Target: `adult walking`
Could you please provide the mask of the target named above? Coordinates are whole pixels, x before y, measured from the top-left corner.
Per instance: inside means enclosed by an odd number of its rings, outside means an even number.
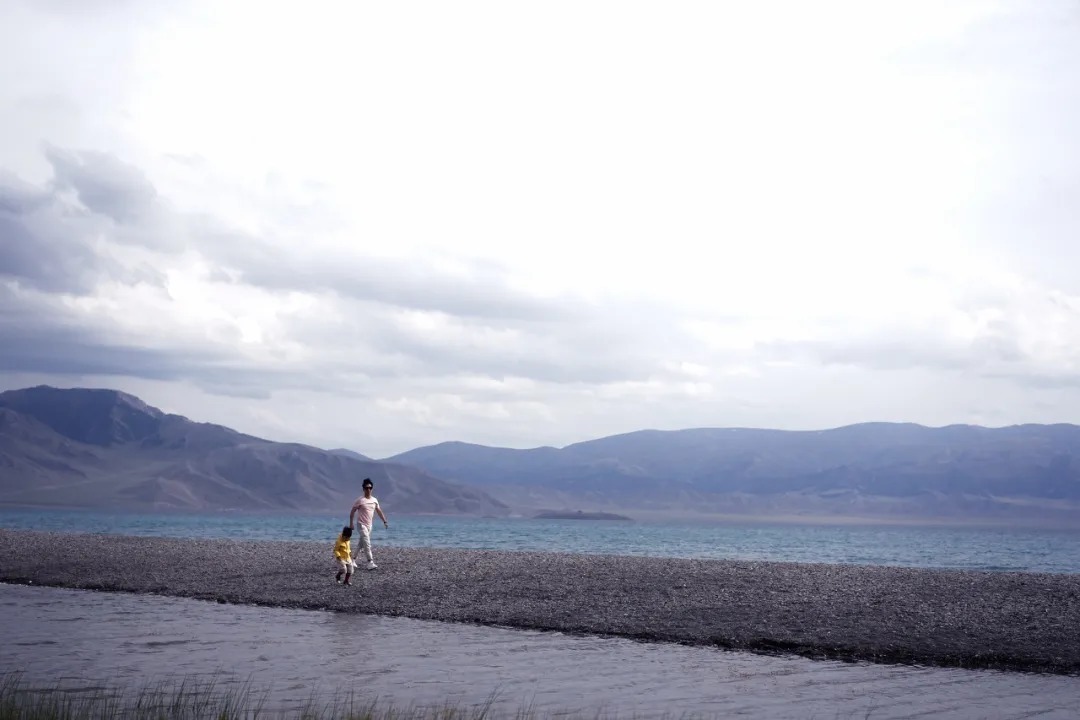
[[[365,478],[362,483],[363,495],[356,499],[350,511],[349,524],[358,530],[358,553],[362,552],[368,561],[366,568],[373,571],[378,567],[373,558],[370,536],[372,528],[373,517],[376,513],[382,521],[385,528],[388,528],[388,522],[377,499],[372,495],[373,483],[370,478]]]

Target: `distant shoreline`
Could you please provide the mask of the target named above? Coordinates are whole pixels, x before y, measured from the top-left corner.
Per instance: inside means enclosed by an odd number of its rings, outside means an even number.
[[[623,515],[607,512],[601,512],[597,511],[591,512],[579,510],[575,511],[542,511],[532,516],[535,519],[561,519],[584,520],[625,521],[633,522],[633,518]]]
[[[0,530],[0,582],[169,595],[221,602],[350,612],[623,637],[832,659],[1080,674],[1080,575],[933,570],[872,566],[828,565],[421,548],[376,548],[379,571],[358,573],[353,589],[333,584],[329,544],[41,533],[36,531]]]
[[[617,516],[632,521],[750,526],[765,525],[774,526],[931,527],[935,528],[1037,530],[1080,532],[1077,522],[1058,519],[1047,521],[1028,518],[971,516],[961,517],[800,514],[746,514],[658,510],[640,514],[628,509],[635,514]],[[181,516],[211,516],[238,515],[248,517],[332,517],[342,515],[340,508],[334,509],[198,508],[110,508],[13,503],[0,502],[0,511],[27,512],[61,512],[101,514]],[[406,517],[442,518],[452,520],[496,519],[513,521],[552,518],[537,518],[536,513],[547,512],[534,509],[505,515],[417,512],[404,513],[394,512],[395,516]],[[586,510],[583,514],[605,514]]]

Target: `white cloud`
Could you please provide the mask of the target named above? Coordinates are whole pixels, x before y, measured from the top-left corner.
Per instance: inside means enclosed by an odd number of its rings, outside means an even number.
[[[382,455],[449,438],[514,446],[560,444],[636,428],[711,425],[821,427],[863,420],[999,423],[1074,419],[1080,407],[1080,288],[1076,281],[1080,147],[1075,14],[1066,0],[882,4],[842,0],[756,3],[556,2],[528,7],[489,2],[408,4],[191,2],[4,4],[0,13],[0,327],[2,387],[38,382],[120,386],[172,411],[258,433]]]

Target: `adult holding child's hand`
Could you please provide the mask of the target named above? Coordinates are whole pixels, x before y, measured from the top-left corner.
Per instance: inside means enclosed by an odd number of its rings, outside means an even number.
[[[355,500],[350,512],[349,521],[350,526],[358,530],[358,554],[362,551],[368,562],[367,570],[374,570],[378,567],[373,558],[370,536],[374,515],[377,514],[384,524],[384,528],[388,529],[389,525],[378,501],[373,495],[373,481],[369,478],[365,478],[362,483],[363,495]]]

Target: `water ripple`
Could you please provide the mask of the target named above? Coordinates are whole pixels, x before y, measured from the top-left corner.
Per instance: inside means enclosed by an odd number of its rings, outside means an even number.
[[[179,598],[138,596],[0,584],[6,651],[0,655],[0,672],[23,670],[25,679],[53,687],[60,677],[72,689],[118,683],[138,688],[161,680],[153,669],[168,668],[169,677],[211,677],[219,685],[244,686],[267,694],[267,709],[299,707],[310,699],[355,690],[359,701],[375,698],[395,705],[480,707],[496,696],[495,710],[513,713],[529,705],[538,712],[570,711],[596,717],[601,712],[634,717],[740,715],[776,718],[922,718],[1020,717],[1073,718],[1080,703],[1080,681],[1070,677],[817,661],[794,657],[770,657],[705,648],[381,617],[219,604]],[[84,621],[64,626],[62,644],[56,641],[58,618],[82,617]],[[349,682],[341,686],[333,668],[348,668]]]

